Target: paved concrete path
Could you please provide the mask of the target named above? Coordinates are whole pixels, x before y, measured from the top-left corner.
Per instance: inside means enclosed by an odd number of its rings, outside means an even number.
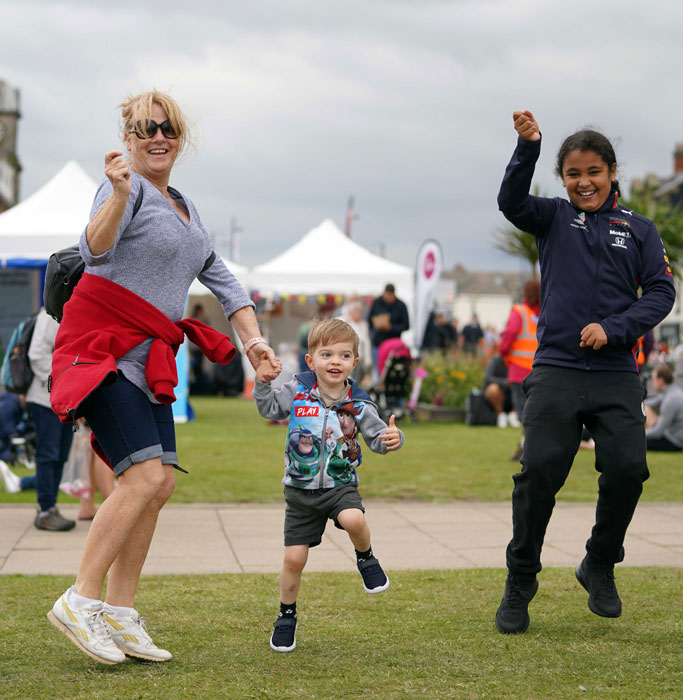
[[[417,502],[385,502],[368,500],[366,504],[368,521],[373,535],[373,548],[386,569],[455,569],[505,566],[505,548],[511,534],[511,507],[509,503],[456,502],[444,504]],[[283,505],[233,504],[170,504],[163,509],[143,574],[222,573],[273,573],[279,571],[282,555]],[[89,523],[79,522],[74,530],[63,533],[41,532],[33,527],[35,508],[30,505],[0,504],[0,574],[76,574]],[[683,566],[683,503],[642,503],[638,507],[626,539],[627,566]],[[575,566],[584,555],[584,545],[593,525],[595,504],[558,502],[549,526],[543,552],[543,566]],[[329,523],[322,546],[313,549],[306,568],[310,571],[350,571],[355,569],[353,550],[346,534]],[[76,517],[76,506],[63,506],[60,511],[67,517]]]

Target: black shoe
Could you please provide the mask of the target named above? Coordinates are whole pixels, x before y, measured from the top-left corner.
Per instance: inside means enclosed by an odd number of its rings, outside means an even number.
[[[495,622],[497,628],[501,633],[508,634],[525,632],[529,626],[530,620],[528,613],[528,606],[538,589],[538,581],[535,577],[531,583],[522,583],[514,573],[509,571],[506,581],[504,594],[500,605],[496,613]]]
[[[270,645],[272,649],[278,652],[291,652],[296,646],[296,641],[295,636],[297,625],[297,620],[296,616],[292,617],[285,617],[281,616],[273,623],[274,631],[270,640]]]
[[[53,506],[45,513],[38,512],[35,517],[34,524],[37,529],[52,531],[67,531],[73,529],[77,525],[75,521],[64,518],[59,512],[56,506]]]
[[[612,568],[589,568],[585,557],[575,570],[575,574],[578,581],[589,592],[588,605],[593,613],[600,616],[614,618],[619,617],[622,613],[622,604],[617,591]]]
[[[357,563],[358,569],[362,577],[364,590],[368,593],[372,594],[381,593],[389,587],[389,580],[376,558],[372,555],[366,559],[358,558]]]

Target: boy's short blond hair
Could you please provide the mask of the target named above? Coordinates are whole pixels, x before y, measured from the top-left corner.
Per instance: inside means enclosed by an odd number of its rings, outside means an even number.
[[[358,358],[359,337],[352,327],[344,321],[339,319],[331,319],[322,321],[313,325],[308,335],[308,352],[311,356],[315,350],[321,346],[342,342],[352,342],[354,357]]]

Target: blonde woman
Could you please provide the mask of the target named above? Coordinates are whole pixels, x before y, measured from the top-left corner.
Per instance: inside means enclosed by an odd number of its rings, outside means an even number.
[[[138,581],[153,536],[159,511],[172,495],[178,462],[171,402],[175,398],[166,377],[149,377],[160,372],[158,363],[146,361],[159,339],[173,347],[167,336],[187,323],[181,320],[190,283],[197,277],[215,294],[254,366],[264,353],[276,367],[278,359],[260,336],[250,297],[220,259],[213,254],[211,239],[190,199],[168,184],[174,164],[189,143],[188,124],[177,103],[167,95],[154,91],[130,97],[120,105],[124,153],[115,149],[105,154],[104,178],[96,194],[89,222],[79,244],[87,268],[70,301],[65,306],[53,364],[52,408],[64,419],[85,417],[118,479],[118,486],[97,511],[89,532],[76,581],[58,600],[47,616],[79,649],[105,665],[119,663],[131,656],[159,662],[171,659],[173,654],[155,646],[134,604]],[[106,339],[110,370],[99,376],[97,386],[89,386],[94,369],[82,360],[96,345],[99,352]],[[126,347],[125,342],[142,331],[142,342]],[[104,577],[108,577],[106,600],[101,600]],[[69,368],[61,374],[57,372],[60,361]],[[68,352],[75,354],[74,367],[69,363]],[[233,355],[224,352],[226,362]]]

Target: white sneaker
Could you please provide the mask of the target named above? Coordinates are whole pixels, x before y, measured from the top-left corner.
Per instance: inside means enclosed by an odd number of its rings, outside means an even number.
[[[508,417],[506,413],[502,412],[497,415],[497,426],[500,428],[506,428],[508,425]]]
[[[104,620],[104,605],[100,602],[88,605],[79,610],[73,608],[67,603],[70,589],[57,600],[52,609],[47,615],[49,621],[82,651],[99,662],[112,665],[126,661],[125,654],[114,644],[109,629]]]
[[[0,460],[0,472],[4,483],[5,489],[7,493],[17,493],[21,491],[21,485],[20,478],[12,472],[8,465],[2,460]]]
[[[158,648],[153,642],[145,626],[145,621],[135,609],[129,616],[123,618],[114,616],[105,612],[104,618],[110,631],[114,644],[126,655],[151,661],[161,662],[172,659],[172,654],[166,650]]]
[[[518,415],[516,411],[512,411],[507,415],[509,425],[514,428],[518,428],[522,426]]]

